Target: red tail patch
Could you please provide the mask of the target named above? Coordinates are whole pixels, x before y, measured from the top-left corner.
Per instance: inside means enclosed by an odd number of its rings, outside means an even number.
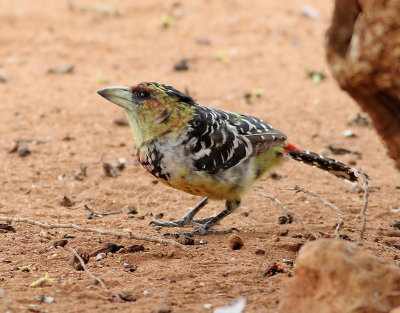
[[[289,151],[291,150],[294,151],[292,150],[297,151],[303,151],[292,144],[288,143],[283,149],[284,149],[284,153],[288,155],[289,155]]]

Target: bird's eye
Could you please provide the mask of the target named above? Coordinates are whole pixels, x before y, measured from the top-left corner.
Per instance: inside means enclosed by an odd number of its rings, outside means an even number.
[[[149,99],[150,97],[150,92],[146,90],[140,90],[137,94],[138,99],[143,100]]]

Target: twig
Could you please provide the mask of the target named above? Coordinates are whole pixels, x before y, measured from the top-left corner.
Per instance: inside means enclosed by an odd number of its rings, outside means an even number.
[[[166,244],[170,244],[183,250],[187,250],[187,248],[177,242],[173,240],[167,239],[163,239],[155,237],[139,235],[134,234],[130,232],[117,232],[109,230],[104,230],[92,228],[81,227],[77,225],[69,223],[70,224],[48,224],[27,218],[22,218],[8,217],[0,216],[0,221],[14,222],[19,223],[26,223],[41,227],[47,229],[59,228],[74,229],[78,231],[85,232],[90,232],[105,235],[112,235],[118,237],[132,239],[142,240]]]
[[[71,247],[67,247],[68,250],[74,254],[76,258],[78,258],[79,261],[86,274],[95,281],[99,282],[101,286],[105,289],[107,289],[107,287],[101,279],[95,276],[90,272],[86,266],[85,262],[83,260],[79,254],[72,248]]]
[[[272,195],[268,195],[263,193],[257,188],[257,191],[261,196],[274,200],[277,204],[280,207],[284,210],[286,214],[290,214],[295,215],[303,227],[314,239],[318,239],[319,237],[319,236],[311,231],[305,224],[302,220],[300,215],[297,213],[291,210],[287,209],[284,205],[279,199]]]
[[[86,204],[84,204],[84,208],[90,212],[90,214],[98,217],[104,217],[102,216],[113,215],[120,214],[123,212],[121,211],[107,212],[103,213],[99,213],[94,211]]]
[[[366,175],[363,173],[362,169],[357,170],[359,171],[354,170],[354,175],[358,178],[360,178],[362,182],[362,186],[364,191],[364,199],[363,208],[362,208],[360,213],[362,218],[362,223],[360,232],[360,236],[358,244],[363,246],[363,238],[366,228],[366,212],[368,204],[369,189]]]
[[[338,223],[335,230],[335,237],[340,238],[339,232],[342,227],[344,223],[343,218],[343,216],[339,208],[337,207],[332,203],[328,201],[324,198],[318,193],[307,189],[301,186],[297,185],[295,185],[295,187],[290,189],[290,190],[294,190],[297,192],[301,191],[317,198],[326,206],[330,208],[337,214],[338,218]]]
[[[379,229],[378,231],[378,235],[381,235],[391,237],[400,237],[400,230],[391,230]]]
[[[0,287],[0,297],[2,300],[5,307],[10,311],[14,313],[18,313],[19,312],[13,305],[6,295],[5,291],[4,289]]]

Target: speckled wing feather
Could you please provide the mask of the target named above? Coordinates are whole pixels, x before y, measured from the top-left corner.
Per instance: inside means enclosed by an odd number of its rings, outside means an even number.
[[[282,133],[276,130],[270,125],[258,118],[247,115],[242,115],[200,106],[196,106],[196,113],[194,118],[190,123],[188,131],[188,139],[184,142],[187,155],[193,160],[193,164],[196,170],[211,173],[217,173],[237,165],[248,159],[282,143],[286,140],[286,136]]]

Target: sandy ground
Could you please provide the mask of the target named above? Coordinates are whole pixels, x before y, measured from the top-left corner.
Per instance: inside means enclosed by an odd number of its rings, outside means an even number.
[[[389,229],[398,216],[400,197],[400,174],[395,171],[382,143],[371,126],[348,125],[348,119],[359,112],[357,105],[340,90],[330,74],[324,57],[323,40],[332,8],[331,1],[307,1],[321,13],[316,20],[300,14],[303,1],[210,1],[46,1],[0,0],[0,73],[3,78],[0,84],[0,216],[29,218],[48,223],[73,223],[85,227],[131,232],[162,238],[164,231],[148,226],[149,221],[162,212],[162,220],[178,218],[201,199],[159,184],[133,159],[131,134],[128,127],[115,125],[114,119],[125,119],[122,111],[96,94],[97,90],[112,85],[129,85],[144,81],[158,81],[188,92],[203,105],[254,115],[266,120],[285,133],[299,147],[326,154],[365,170],[372,177],[364,246],[393,264],[400,256],[396,239],[376,235],[379,228]],[[275,262],[281,262],[289,271],[293,268],[281,259],[295,259],[299,245],[307,241],[305,232],[297,220],[290,224],[278,225],[278,217],[283,213],[274,203],[252,191],[244,199],[240,210],[223,220],[217,228],[237,227],[244,242],[243,249],[233,251],[228,244],[228,236],[206,237],[207,244],[188,246],[186,251],[167,245],[62,229],[45,230],[27,224],[13,223],[16,232],[0,233],[0,286],[5,290],[8,301],[20,312],[158,312],[212,312],[213,308],[243,298],[247,300],[246,312],[275,312],[290,275],[286,272],[263,278],[264,271]],[[337,219],[334,213],[310,196],[285,190],[298,184],[318,192],[342,209],[345,224],[341,232],[355,242],[358,238],[363,194],[347,183],[321,171],[293,161],[289,161],[276,171],[278,179],[267,177],[255,184],[266,193],[275,195],[291,209],[299,213],[313,231],[333,234]],[[52,240],[70,236],[67,247],[90,252],[110,241],[126,246],[142,244],[146,250],[138,253],[114,253],[99,261],[92,258],[88,264],[89,270],[104,281],[109,290],[97,285],[81,271],[76,271],[69,263],[71,253],[52,248]],[[126,158],[126,168],[115,178],[104,176],[102,162],[117,163],[120,158]],[[24,157],[8,152],[17,140],[28,140],[30,154]],[[348,154],[333,156],[327,148],[329,144],[359,152],[361,156]],[[328,77],[318,85],[304,73],[306,68],[324,73]],[[223,202],[214,202],[203,209],[200,216],[209,216],[222,210]],[[55,281],[49,286],[31,288],[30,284],[46,274]],[[115,295],[128,292],[137,298],[136,302],[116,301]],[[175,71],[173,65],[187,57],[189,67],[188,71]],[[49,68],[73,65],[70,73],[48,73]],[[123,211],[119,214],[89,217],[84,205],[98,213]],[[244,95],[262,89],[262,97],[247,102]],[[74,202],[70,208],[61,205],[64,195]],[[41,296],[55,298],[51,304],[38,301]],[[75,176],[82,166],[87,167],[87,176]],[[352,130],[356,136],[347,138],[343,135],[346,130]],[[128,218],[128,210],[135,208],[140,212]],[[0,300],[0,313],[8,310]]]

